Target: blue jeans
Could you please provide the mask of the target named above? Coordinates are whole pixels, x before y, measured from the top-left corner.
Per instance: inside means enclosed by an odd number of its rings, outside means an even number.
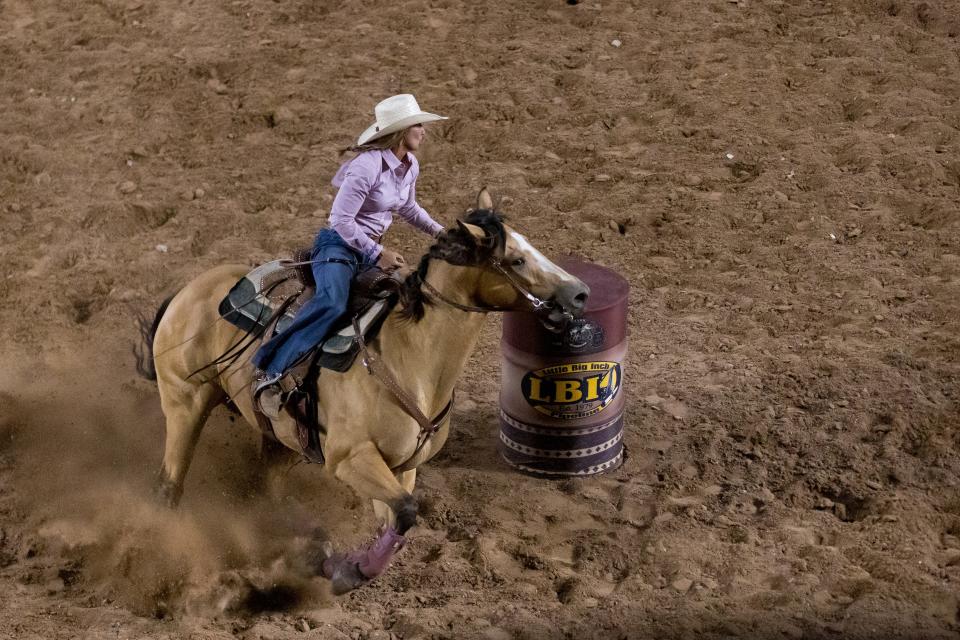
[[[311,256],[313,263],[311,267],[316,283],[316,293],[297,313],[294,319],[284,331],[262,344],[253,358],[254,364],[270,375],[281,374],[326,337],[337,320],[343,316],[347,307],[352,279],[363,266],[372,265],[371,261],[348,246],[338,233],[330,229],[323,229],[317,234]],[[330,262],[329,259],[348,262]]]

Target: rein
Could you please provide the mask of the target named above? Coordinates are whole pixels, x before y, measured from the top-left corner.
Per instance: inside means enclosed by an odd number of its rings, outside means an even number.
[[[515,290],[531,304],[532,310],[536,313],[553,310],[555,306],[552,302],[543,300],[536,296],[515,279],[508,270],[504,268],[500,257],[491,257],[489,261],[490,267],[484,267],[488,269],[491,267],[506,279]],[[427,290],[431,296],[453,308],[468,312],[481,313],[509,311],[512,309],[502,307],[484,307],[460,304],[448,298],[423,278],[421,283]]]
[[[450,400],[437,416],[432,420],[422,412],[413,398],[405,392],[395,377],[379,358],[369,351],[360,328],[358,320],[355,316],[352,321],[355,335],[355,341],[358,345],[362,353],[362,361],[369,374],[377,378],[396,398],[405,412],[419,424],[420,430],[416,449],[407,462],[395,469],[400,469],[416,457],[430,439],[441,427],[448,417],[454,401],[455,392],[451,394]]]

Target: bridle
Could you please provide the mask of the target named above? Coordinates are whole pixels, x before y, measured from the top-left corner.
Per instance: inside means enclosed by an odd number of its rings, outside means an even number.
[[[497,256],[491,256],[485,264],[478,265],[485,270],[492,270],[503,276],[516,292],[526,299],[530,304],[533,312],[537,314],[552,312],[556,307],[555,303],[538,297],[520,283],[503,265],[502,259]],[[430,296],[454,308],[471,313],[482,313],[511,311],[512,309],[504,307],[485,307],[470,305],[465,305],[452,300],[434,287],[424,277],[421,281],[422,286],[426,289]],[[563,311],[564,315],[568,320],[574,318],[569,312]]]

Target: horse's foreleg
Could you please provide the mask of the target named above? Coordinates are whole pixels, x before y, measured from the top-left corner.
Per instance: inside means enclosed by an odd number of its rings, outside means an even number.
[[[395,529],[402,535],[416,523],[417,505],[412,495],[390,469],[375,445],[369,441],[355,447],[347,458],[338,463],[334,472],[336,477],[354,489],[358,495],[386,504],[395,515]],[[388,526],[391,522],[382,522]],[[412,486],[413,475],[410,482]]]
[[[373,503],[374,511],[379,522],[385,527],[397,527],[398,515],[391,506],[374,498]],[[416,476],[416,469],[413,469],[399,474],[398,479],[402,487],[407,493],[412,495],[414,488]],[[415,503],[413,508],[416,509]]]
[[[201,432],[209,412],[216,403],[219,390],[208,384],[193,386],[188,390],[181,385],[164,385],[161,379],[160,390],[163,409],[166,419],[166,431],[164,456],[155,491],[158,498],[162,503],[171,508],[177,506],[183,491],[183,484]]]
[[[384,504],[394,516],[382,521],[384,527],[376,540],[367,548],[348,554],[334,554],[323,563],[322,572],[332,580],[334,593],[344,593],[361,585],[385,571],[393,556],[406,542],[403,534],[415,524],[417,515],[417,505],[412,495],[390,470],[376,446],[371,442],[366,442],[353,449],[348,457],[338,463],[334,472],[336,477],[351,487],[360,495]],[[411,488],[414,475],[408,481]],[[408,480],[405,473],[403,479]]]

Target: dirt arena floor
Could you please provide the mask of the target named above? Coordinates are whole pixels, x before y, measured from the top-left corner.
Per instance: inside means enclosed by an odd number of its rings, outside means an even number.
[[[960,9],[954,0],[674,0],[370,1],[294,0],[0,0],[0,639],[322,639],[956,638],[960,632],[960,222]],[[201,271],[226,262],[257,264],[308,243],[329,212],[337,153],[369,125],[376,100],[412,91],[425,109],[452,116],[431,128],[421,157],[420,201],[441,223],[450,224],[488,183],[515,225],[550,256],[578,253],[622,272],[632,283],[625,466],[610,476],[549,483],[513,473],[496,454],[500,319],[491,318],[462,383],[451,441],[418,478],[422,521],[390,572],[366,588],[340,598],[296,571],[303,522],[321,524],[343,544],[359,544],[374,530],[372,511],[309,464],[290,468],[272,496],[256,490],[258,437],[219,409],[204,434],[179,513],[160,511],[148,498],[165,428],[155,387],[134,370],[135,319]],[[390,242],[415,260],[428,240],[397,223]]]

